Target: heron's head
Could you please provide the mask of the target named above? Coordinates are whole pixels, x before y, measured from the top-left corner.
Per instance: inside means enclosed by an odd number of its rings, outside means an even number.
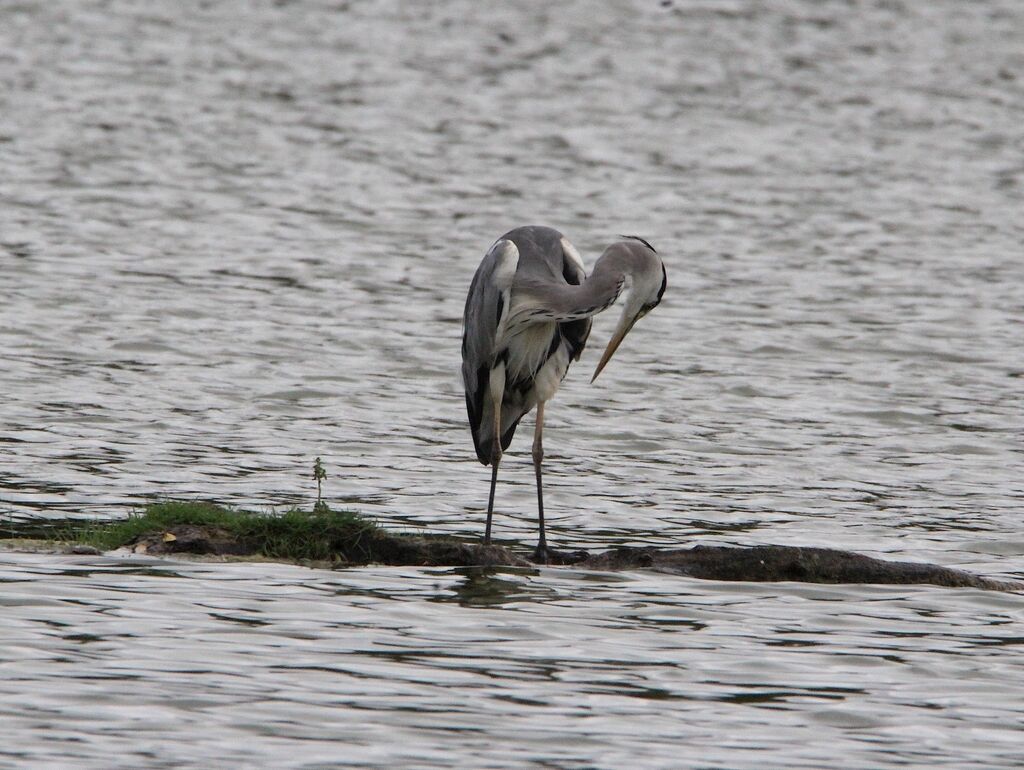
[[[627,293],[621,317],[596,369],[591,382],[599,375],[636,322],[659,304],[667,286],[667,276],[663,262],[650,244],[634,235],[627,240],[614,244],[606,249],[599,261],[607,260],[623,277],[623,290]]]

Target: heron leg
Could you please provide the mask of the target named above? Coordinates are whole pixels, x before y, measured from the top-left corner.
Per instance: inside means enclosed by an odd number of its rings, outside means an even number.
[[[491,463],[492,469],[484,541],[484,545],[491,545],[491,528],[496,484],[498,469],[502,455],[501,442],[501,411],[504,383],[504,366],[502,365],[499,373],[497,369],[492,370],[490,386],[493,406],[493,426],[494,436],[491,457]]]
[[[547,564],[547,549],[545,529],[542,480],[542,461],[544,456],[542,439],[545,401],[539,401],[537,405],[535,432],[532,453],[536,476],[538,508],[539,534],[539,541],[534,556],[535,560]]]
[[[491,530],[493,507],[498,469],[501,457],[500,438],[498,438],[497,432],[491,459],[492,470],[488,503],[486,526],[484,540],[484,545],[490,545],[491,541]]]

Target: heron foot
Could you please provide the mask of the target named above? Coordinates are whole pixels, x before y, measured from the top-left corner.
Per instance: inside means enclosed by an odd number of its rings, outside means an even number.
[[[561,551],[549,547],[545,544],[542,548],[539,544],[531,559],[534,563],[548,565],[572,565],[584,560],[589,557],[589,553],[584,550],[570,551]]]

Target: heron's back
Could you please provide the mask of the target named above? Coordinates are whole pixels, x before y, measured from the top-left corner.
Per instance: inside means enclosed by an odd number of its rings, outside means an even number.
[[[502,236],[481,263],[472,283],[464,317],[463,368],[468,416],[478,458],[485,465],[489,464],[494,437],[493,405],[488,395],[489,371],[501,361],[507,367],[501,417],[501,447],[507,448],[522,417],[535,406],[539,397],[545,400],[553,395],[572,361],[578,359],[586,343],[591,324],[590,318],[567,322],[530,322],[499,329],[501,320],[516,302],[516,284],[526,282],[557,286],[578,285],[587,277],[577,253],[557,230],[539,225],[515,228]],[[501,257],[495,248],[504,241],[513,243],[519,254],[511,286],[503,292],[496,277],[501,268]]]

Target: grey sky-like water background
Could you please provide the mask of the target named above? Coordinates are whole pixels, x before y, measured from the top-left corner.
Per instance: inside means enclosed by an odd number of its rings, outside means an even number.
[[[587,351],[547,410],[548,536],[557,547],[775,543],[842,547],[887,558],[937,562],[997,576],[1024,577],[1024,247],[1024,7],[1013,0],[910,2],[250,2],[69,2],[0,2],[0,518],[121,515],[153,498],[196,498],[264,508],[312,503],[312,458],[324,458],[328,502],[358,510],[395,529],[479,534],[489,472],[474,461],[458,374],[461,307],[475,266],[494,238],[519,223],[555,225],[592,261],[620,232],[642,234],[665,256],[670,284],[661,307],[640,322],[596,385],[587,382],[617,314],[599,316]],[[1018,596],[924,587],[717,584],[642,573],[409,569],[313,570],[291,566],[0,554],[0,767],[397,767],[992,768],[1024,764],[1024,601]],[[535,506],[527,420],[502,466],[495,526],[500,541],[533,546]]]

